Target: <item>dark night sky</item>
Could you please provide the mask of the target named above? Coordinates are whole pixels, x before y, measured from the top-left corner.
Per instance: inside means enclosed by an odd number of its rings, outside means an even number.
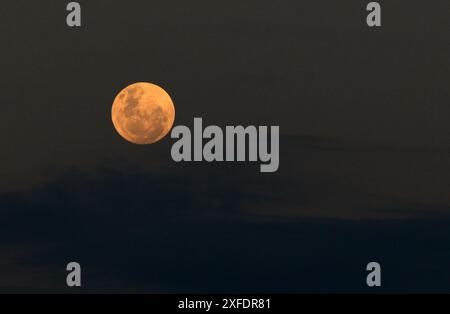
[[[5,291],[64,291],[66,263],[78,259],[86,269],[86,289],[101,291],[261,291],[266,292],[365,291],[365,264],[377,259],[386,267],[384,291],[450,291],[450,227],[450,114],[450,33],[450,1],[382,1],[382,28],[372,29],[365,26],[365,6],[369,1],[197,1],[82,1],[84,27],[72,30],[65,25],[67,1],[15,1],[3,4],[0,16],[2,116],[0,139],[3,145],[0,169],[0,290]],[[110,119],[112,100],[124,86],[139,81],[148,81],[163,86],[173,98],[177,115],[175,124],[192,125],[194,117],[202,117],[206,125],[280,125],[281,137],[280,170],[274,174],[261,174],[257,164],[175,164],[170,157],[170,137],[155,145],[139,146],[127,143],[115,132]]]

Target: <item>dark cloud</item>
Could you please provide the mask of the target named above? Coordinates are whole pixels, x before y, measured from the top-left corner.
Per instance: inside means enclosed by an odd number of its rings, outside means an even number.
[[[18,194],[5,194],[0,197],[3,214],[0,219],[3,254],[9,256],[1,269],[8,281],[1,284],[3,290],[16,283],[16,287],[33,291],[51,291],[64,289],[65,262],[76,260],[83,264],[86,274],[84,280],[87,291],[94,291],[239,292],[364,291],[365,263],[374,259],[381,262],[389,279],[383,291],[431,291],[448,292],[450,274],[445,266],[450,260],[450,255],[443,249],[450,238],[447,226],[450,219],[448,212],[429,214],[424,218],[386,219],[380,220],[324,219],[311,218],[283,219],[276,213],[279,209],[273,196],[258,191],[250,185],[235,184],[226,178],[204,176],[200,173],[183,177],[157,174],[141,174],[104,169],[90,174],[75,171],[68,173],[59,180],[36,190]],[[257,199],[263,205],[271,207],[272,219],[264,219],[258,213],[257,206],[252,214],[242,208],[244,202]],[[20,273],[15,265],[26,271]]]

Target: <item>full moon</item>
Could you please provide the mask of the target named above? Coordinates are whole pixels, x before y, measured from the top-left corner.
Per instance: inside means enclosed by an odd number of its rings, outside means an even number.
[[[162,139],[171,129],[173,125],[175,117],[175,109],[171,98],[162,88],[154,84],[148,83],[135,83],[122,90],[116,97],[112,106],[112,119],[114,127],[121,136],[130,142],[137,144],[152,144]]]

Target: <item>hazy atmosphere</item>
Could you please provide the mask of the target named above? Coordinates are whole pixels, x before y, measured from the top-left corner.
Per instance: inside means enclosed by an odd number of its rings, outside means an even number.
[[[411,292],[450,292],[450,112],[450,21],[450,1],[438,0],[424,7],[423,1],[380,1],[383,7],[383,28],[371,29],[365,25],[365,2],[358,1],[209,1],[79,1],[83,9],[83,27],[71,30],[65,23],[67,2],[42,0],[34,2],[18,0],[3,4],[0,22],[2,115],[0,138],[3,144],[0,177],[0,291],[66,291],[66,264],[74,260],[83,265],[85,290],[101,292],[365,292],[366,263],[376,260],[383,265],[385,282],[380,291]],[[152,82],[164,88],[172,99],[176,112],[174,125],[193,127],[194,117],[202,117],[204,125],[280,126],[280,167],[276,173],[260,173],[258,162],[173,162],[170,153],[174,140],[168,136],[152,145],[135,145],[123,139],[114,128],[110,110],[117,93],[134,82]]]

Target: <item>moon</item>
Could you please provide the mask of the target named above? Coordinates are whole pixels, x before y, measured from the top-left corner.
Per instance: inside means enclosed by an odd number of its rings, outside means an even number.
[[[116,97],[113,103],[111,113],[113,125],[119,134],[128,141],[135,144],[150,144],[160,141],[171,129],[175,119],[175,109],[171,98],[165,90],[154,84],[150,83],[140,82],[128,86],[121,91]]]

